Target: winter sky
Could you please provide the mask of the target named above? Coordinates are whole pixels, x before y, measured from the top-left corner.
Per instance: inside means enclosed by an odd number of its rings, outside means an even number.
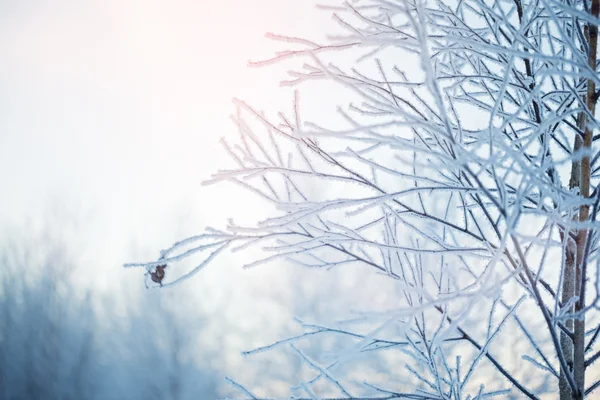
[[[0,103],[0,181],[3,187],[0,223],[21,224],[39,220],[41,216],[57,208],[84,215],[82,228],[99,251],[111,264],[126,261],[106,255],[129,248],[132,241],[160,243],[164,247],[184,234],[202,230],[202,226],[191,226],[190,219],[213,225],[225,224],[226,217],[255,214],[259,205],[250,198],[240,202],[227,187],[204,188],[199,184],[219,167],[228,165],[218,138],[236,133],[229,116],[234,110],[231,98],[236,97],[250,101],[258,107],[274,112],[290,105],[291,91],[278,89],[278,80],[285,77],[282,66],[263,69],[247,68],[247,60],[268,57],[282,47],[264,38],[265,31],[319,37],[330,20],[327,12],[318,12],[310,2],[271,0],[243,1],[239,0],[199,1],[195,0],[69,1],[34,0],[26,2],[0,1]],[[145,257],[155,257],[157,253],[144,253]]]

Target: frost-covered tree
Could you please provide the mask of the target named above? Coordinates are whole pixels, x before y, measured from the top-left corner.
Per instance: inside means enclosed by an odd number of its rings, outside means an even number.
[[[600,135],[595,111],[598,98],[597,47],[600,0],[357,0],[326,7],[343,31],[323,43],[295,37],[268,35],[290,47],[256,66],[303,59],[282,84],[309,88],[303,103],[295,90],[290,112],[271,117],[238,100],[234,119],[240,132],[236,142],[222,141],[234,165],[215,174],[212,182],[231,181],[273,205],[273,215],[251,227],[231,223],[226,230],[210,229],[164,250],[156,262],[132,263],[154,274],[156,266],[167,264],[165,286],[190,277],[227,248],[261,247],[266,256],[250,264],[284,261],[312,268],[352,268],[358,265],[394,281],[394,302],[339,327],[300,323],[306,332],[266,348],[287,345],[314,374],[292,387],[295,398],[457,399],[490,397],[583,399],[600,393],[599,342],[600,255],[597,217],[600,204]],[[323,356],[302,351],[301,342],[323,336],[339,337],[345,345]],[[336,97],[340,104],[335,113],[313,112],[319,122],[310,122],[303,110],[311,107],[321,97]],[[378,354],[379,363],[388,363],[388,376],[370,375],[362,367],[370,354]],[[169,280],[181,259],[205,254],[199,266]],[[250,389],[235,383],[248,397],[257,398]]]

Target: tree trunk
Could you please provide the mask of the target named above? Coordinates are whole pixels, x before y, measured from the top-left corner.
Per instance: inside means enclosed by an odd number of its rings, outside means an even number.
[[[574,333],[572,339],[565,333],[561,331],[561,347],[571,371],[561,371],[559,384],[560,400],[579,400],[584,398],[585,386],[585,359],[584,355],[585,337],[585,319],[583,315],[578,319],[567,320],[566,327]],[[570,308],[569,312],[578,312],[583,310],[585,306],[585,288],[588,246],[586,241],[591,240],[589,229],[581,229],[576,234],[575,247],[568,233],[564,237],[567,242],[564,258],[563,286],[561,300],[564,305],[573,295],[579,300]],[[591,169],[589,153],[585,153],[580,161],[574,161],[572,165],[570,188],[579,188],[580,196],[584,198],[590,198],[590,187]],[[598,24],[587,23],[584,30],[589,49],[588,56],[588,66],[592,71],[596,72],[597,54]],[[582,149],[592,149],[593,129],[587,125],[587,114],[582,112],[578,117],[578,128],[584,132],[583,139],[578,136],[575,141],[574,150]],[[596,92],[596,85],[594,79],[588,79],[585,103],[587,109],[591,115],[595,115],[597,97]],[[588,221],[590,212],[588,204],[579,207],[579,213],[577,217],[580,222]],[[600,7],[600,0],[592,0],[591,13],[594,18],[598,18]],[[571,390],[566,379],[565,373],[572,373],[576,387],[575,391]]]

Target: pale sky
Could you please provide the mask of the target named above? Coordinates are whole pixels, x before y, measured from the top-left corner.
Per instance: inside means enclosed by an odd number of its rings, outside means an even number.
[[[242,1],[154,0],[124,1],[120,0],[68,1],[37,0],[24,2],[0,1],[0,177],[3,187],[0,221],[21,224],[24,217],[36,219],[52,201],[93,214],[101,222],[99,235],[116,242],[159,235],[170,221],[192,213],[216,225],[239,212],[240,202],[230,196],[227,188],[209,189],[200,187],[200,183],[219,167],[228,166],[218,138],[237,133],[228,116],[234,111],[231,99],[237,97],[251,101],[256,107],[274,112],[290,107],[291,91],[278,88],[278,80],[285,77],[283,68],[251,69],[246,66],[248,59],[267,58],[282,47],[263,37],[266,31],[320,38],[330,20],[327,12],[318,12],[310,2],[287,0]],[[244,207],[251,207],[253,202],[249,198]]]

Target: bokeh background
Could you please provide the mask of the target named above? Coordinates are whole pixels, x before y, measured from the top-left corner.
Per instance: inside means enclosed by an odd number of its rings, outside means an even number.
[[[317,11],[311,2],[290,0],[168,0],[0,0],[0,336],[0,399],[212,399],[236,394],[223,378],[228,375],[252,387],[259,394],[282,395],[301,367],[299,362],[276,352],[245,359],[240,352],[264,345],[295,333],[294,316],[323,321],[359,306],[361,298],[370,296],[363,276],[345,271],[303,271],[278,263],[244,271],[241,267],[253,253],[225,254],[191,280],[165,290],[146,290],[142,270],[121,268],[124,262],[153,260],[173,242],[203,231],[205,226],[224,227],[230,217],[241,223],[253,221],[269,212],[257,198],[228,185],[204,186],[200,183],[228,162],[218,138],[237,134],[229,116],[234,110],[231,100],[235,96],[271,113],[292,108],[292,88],[280,88],[277,82],[285,77],[286,64],[259,69],[246,67],[249,59],[265,59],[283,47],[264,38],[265,31],[321,39],[332,25],[329,12]],[[306,109],[321,110],[334,94],[309,97]],[[384,280],[371,287],[383,288]]]

